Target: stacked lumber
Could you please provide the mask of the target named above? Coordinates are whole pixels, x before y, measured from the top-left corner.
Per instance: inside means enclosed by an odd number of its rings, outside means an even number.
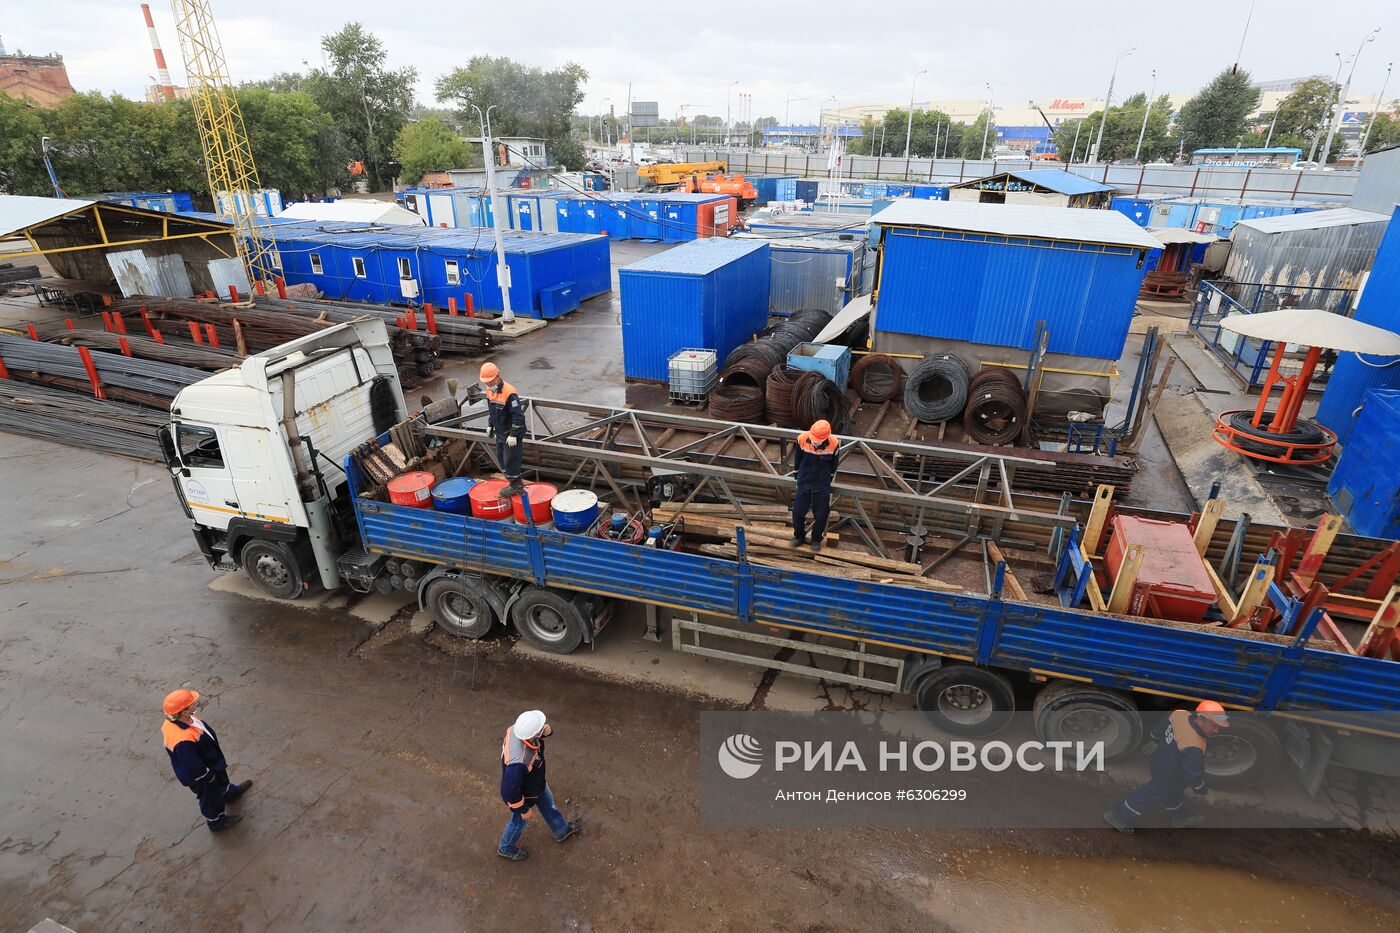
[[[752,541],[782,545],[790,542],[792,537],[790,510],[778,505],[744,505],[743,515],[733,506],[726,503],[700,503],[692,502],[681,508],[681,503],[666,503],[652,509],[653,520],[666,523],[677,523],[684,533],[732,542],[736,527],[742,526],[748,539]],[[823,540],[825,544],[833,545],[841,542],[838,534],[828,532]],[[833,522],[840,516],[834,513],[829,520]]]
[[[755,564],[857,581],[903,586],[940,592],[963,592],[961,587],[923,576],[919,565],[875,557],[850,550],[826,548],[817,553],[805,548],[782,547],[763,544],[750,544],[747,548],[748,559]],[[737,546],[729,544],[704,544],[698,549],[702,554],[733,559],[738,557]]]

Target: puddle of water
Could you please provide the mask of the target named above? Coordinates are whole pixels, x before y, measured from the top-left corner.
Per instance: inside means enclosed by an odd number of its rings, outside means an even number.
[[[1040,933],[1211,933],[1217,931],[1400,930],[1400,915],[1296,882],[1266,878],[1233,869],[1176,862],[1044,856],[1005,849],[987,849],[952,855],[949,873],[940,877],[910,876],[902,880],[920,883],[931,915],[959,930],[1033,929]]]

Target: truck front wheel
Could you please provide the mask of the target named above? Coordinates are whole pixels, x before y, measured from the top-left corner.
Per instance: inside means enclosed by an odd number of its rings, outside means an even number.
[[[1240,716],[1233,716],[1229,728],[1209,738],[1205,754],[1205,768],[1208,786],[1221,789],[1239,789],[1254,786],[1271,774],[1282,754],[1282,744],[1276,733],[1266,724]]]
[[[559,593],[541,587],[527,587],[516,600],[511,613],[516,629],[527,643],[542,651],[558,654],[569,654],[581,644],[585,635],[586,623],[574,603]]]
[[[302,594],[304,583],[297,561],[289,550],[279,542],[253,539],[243,546],[240,556],[240,564],[255,585],[266,594],[279,599],[293,599]]]
[[[918,707],[933,724],[944,731],[960,736],[981,736],[993,734],[1009,723],[1015,707],[1015,695],[1011,683],[999,673],[969,664],[950,664],[936,669],[921,679],[914,689],[914,696]]]
[[[439,577],[430,581],[423,596],[423,603],[436,624],[449,634],[470,639],[478,639],[487,634],[496,622],[496,613],[490,601],[469,579],[454,575]]]

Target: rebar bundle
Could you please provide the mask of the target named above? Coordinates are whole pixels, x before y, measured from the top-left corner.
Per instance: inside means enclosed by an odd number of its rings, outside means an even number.
[[[150,460],[162,460],[157,431],[170,417],[159,410],[103,400],[41,385],[29,385],[0,378],[0,431],[52,441],[70,446]]]
[[[412,311],[413,329],[401,328],[399,322],[410,317],[408,309],[365,303],[302,299],[269,298],[255,299],[253,306],[261,310],[279,311],[335,323],[342,323],[368,316],[379,318],[393,331],[403,329],[417,349],[431,345],[443,352],[469,354],[483,353],[497,346],[503,339],[499,333],[500,321],[449,315],[443,311],[436,312],[433,319],[436,335],[429,333],[425,314],[420,308]]]
[[[122,353],[123,341],[133,357],[195,368],[213,372],[237,366],[240,360],[237,354],[227,349],[219,349],[205,345],[196,345],[191,342],[170,340],[159,342],[150,337],[132,333],[121,335],[99,330],[64,330],[46,338],[46,342],[75,346],[85,346],[93,350]]]
[[[749,385],[730,385],[721,383],[712,390],[709,399],[709,413],[712,418],[728,421],[759,422],[764,420],[765,411],[763,390]]]
[[[750,341],[735,348],[724,360],[724,371],[734,370],[742,384],[751,384],[763,390],[768,375],[773,369],[786,363],[789,353],[800,344],[811,341],[830,320],[830,314],[819,310],[804,310],[793,313],[786,321],[767,328]]]
[[[868,354],[861,357],[852,368],[850,374],[850,383],[862,400],[869,403],[880,404],[898,397],[904,381],[904,373],[896,359],[884,354]]]
[[[208,373],[194,368],[98,351],[91,351],[90,356],[104,392],[114,399],[166,409],[179,390],[204,378]],[[12,376],[18,380],[90,390],[91,382],[78,348],[0,334],[0,354]]]

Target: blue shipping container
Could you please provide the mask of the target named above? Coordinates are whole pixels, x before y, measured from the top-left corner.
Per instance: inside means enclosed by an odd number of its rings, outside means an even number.
[[[782,201],[792,201],[797,200],[797,184],[798,180],[796,176],[783,176],[778,179],[776,186],[775,200]]]
[[[944,201],[948,200],[948,187],[943,185],[913,185],[911,193],[911,197],[918,199],[929,200],[940,200]]]
[[[817,200],[819,193],[819,182],[815,180],[796,179],[795,182],[795,200],[801,200],[809,203],[813,203]]]
[[[1329,482],[1328,492],[1337,508],[1357,532],[1364,535],[1389,539],[1400,538],[1400,390],[1370,390],[1366,395],[1355,425],[1356,431],[1367,439],[1364,443],[1353,444],[1344,450]]]
[[[1126,196],[1113,197],[1110,205],[1112,209],[1121,213],[1133,220],[1138,226],[1145,227],[1149,226],[1155,199]]]
[[[769,246],[760,240],[701,238],[619,269],[624,366],[626,378],[660,382],[668,380],[668,360],[676,351],[686,348],[714,349],[721,359],[767,324],[769,297]]]

